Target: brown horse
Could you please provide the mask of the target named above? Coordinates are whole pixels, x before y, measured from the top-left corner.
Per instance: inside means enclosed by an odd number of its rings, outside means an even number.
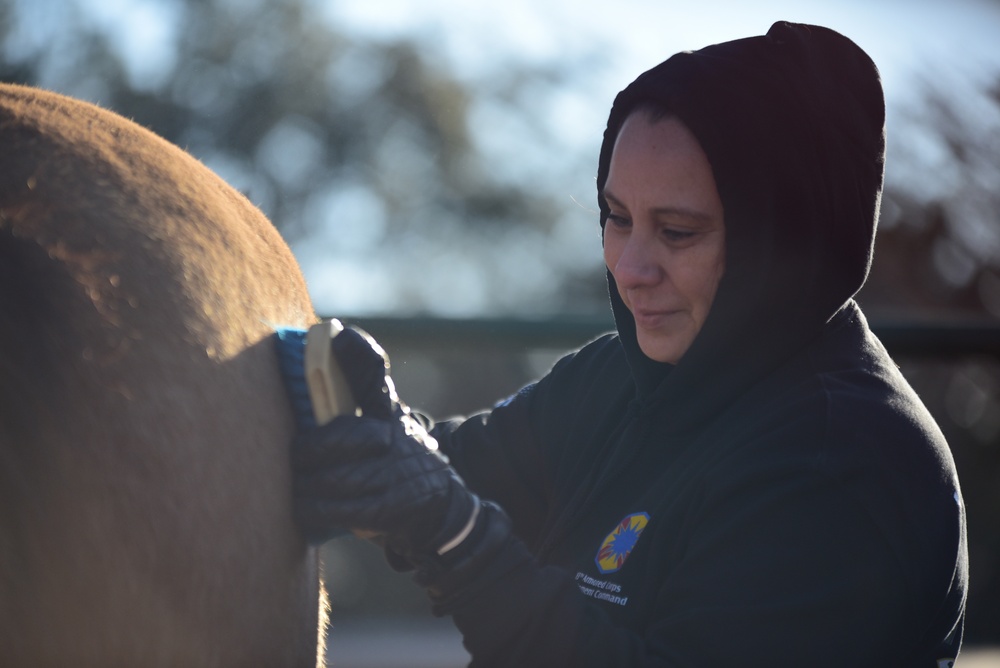
[[[325,627],[316,556],[292,525],[288,447],[295,428],[270,337],[276,324],[305,326],[316,320],[299,267],[269,221],[244,198],[191,156],[133,123],[98,107],[30,88],[0,84],[0,661],[6,666],[313,666],[321,655]]]

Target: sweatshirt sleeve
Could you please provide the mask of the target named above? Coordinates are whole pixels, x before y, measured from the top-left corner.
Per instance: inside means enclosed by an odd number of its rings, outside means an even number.
[[[528,408],[535,385],[531,384],[487,413],[483,413],[464,420],[454,420],[434,425],[431,434],[437,439],[441,450],[471,490],[502,507],[513,522],[515,533],[531,543],[537,536],[548,504],[548,468],[530,424]]]
[[[433,425],[431,432],[455,469],[470,488],[482,498],[496,502],[511,517],[515,533],[530,546],[535,546],[562,479],[564,487],[567,474],[566,453],[580,447],[579,432],[596,432],[605,427],[595,426],[592,417],[607,416],[617,419],[633,387],[617,341],[605,335],[583,349],[560,359],[548,374],[498,404],[491,410],[464,420],[453,420]],[[579,408],[588,405],[588,420],[582,419]],[[579,458],[587,456],[574,451],[571,457]]]

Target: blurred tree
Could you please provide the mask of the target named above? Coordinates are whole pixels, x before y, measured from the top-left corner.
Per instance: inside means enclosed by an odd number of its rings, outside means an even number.
[[[1000,78],[985,86],[925,73],[919,84],[920,93],[915,104],[903,107],[899,125],[890,129],[890,149],[887,170],[887,183],[872,275],[861,297],[873,313],[943,318],[1000,319]],[[940,81],[951,81],[945,88]]]
[[[600,252],[595,232],[590,265],[563,261],[554,272],[546,267],[554,229],[572,211],[545,190],[509,177],[509,172],[492,163],[478,138],[490,132],[469,129],[492,115],[521,123],[526,151],[551,152],[553,171],[567,152],[536,130],[539,122],[526,98],[540,99],[567,74],[558,67],[511,64],[496,81],[461,82],[427,45],[404,39],[373,41],[346,35],[321,18],[308,1],[238,2],[231,0],[137,0],[130,11],[106,16],[100,4],[83,0],[0,0],[0,80],[35,84],[98,103],[131,118],[193,153],[259,205],[289,240],[305,266],[318,268],[312,282],[320,310],[457,312],[546,309],[569,293],[578,312],[605,302],[601,283],[589,283]],[[144,47],[141,60],[129,54]]]

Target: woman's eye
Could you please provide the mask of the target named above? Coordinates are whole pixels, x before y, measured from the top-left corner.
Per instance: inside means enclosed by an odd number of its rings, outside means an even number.
[[[629,226],[631,222],[627,217],[620,215],[611,213],[607,217],[607,222],[614,226],[618,228],[625,228]]]
[[[665,228],[660,232],[669,242],[682,242],[688,240],[693,237],[696,233],[686,230],[684,230]]]

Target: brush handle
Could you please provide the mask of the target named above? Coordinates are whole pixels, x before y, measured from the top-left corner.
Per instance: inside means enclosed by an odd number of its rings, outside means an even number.
[[[331,340],[345,329],[337,319],[329,319],[311,326],[306,334],[305,347],[304,372],[316,423],[320,426],[327,424],[336,416],[347,413],[356,413],[357,406],[348,384],[332,352]],[[373,539],[378,533],[363,530],[351,530],[355,535],[363,539]]]
[[[304,372],[317,425],[325,425],[338,415],[346,413],[354,413],[357,407],[349,387],[331,350],[331,340],[345,329],[338,320],[332,319],[316,324],[309,328],[306,335]]]

